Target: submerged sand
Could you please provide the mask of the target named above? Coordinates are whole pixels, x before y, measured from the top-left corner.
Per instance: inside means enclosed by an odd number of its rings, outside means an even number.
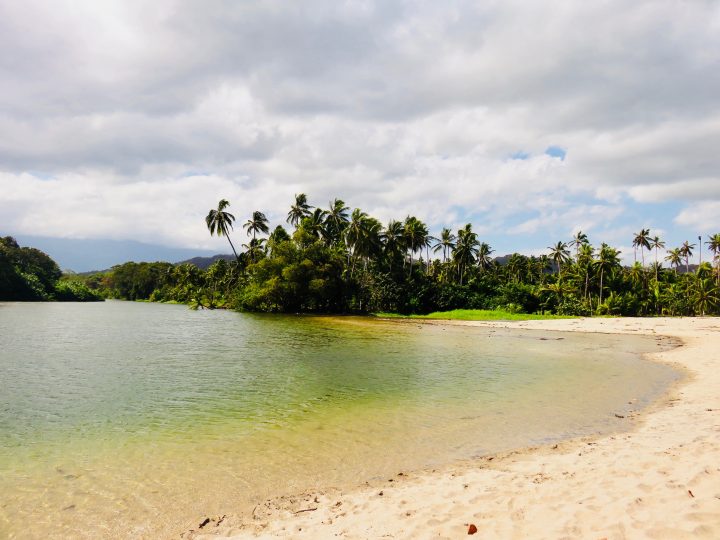
[[[270,500],[246,514],[233,516],[207,516],[207,523],[184,530],[182,538],[209,538],[217,535],[238,538],[456,538],[466,535],[473,524],[480,538],[673,538],[720,538],[720,318],[642,319],[624,318],[505,322],[435,322],[427,323],[565,331],[659,335],[680,339],[683,346],[648,356],[654,361],[672,363],[690,374],[659,403],[639,415],[628,416],[626,433],[567,441],[558,445],[520,450],[430,471],[398,471],[398,475],[353,491],[324,490]]]

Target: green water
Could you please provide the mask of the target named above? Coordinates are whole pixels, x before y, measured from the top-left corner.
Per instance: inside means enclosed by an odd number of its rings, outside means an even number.
[[[348,487],[374,477],[439,465],[491,452],[617,429],[623,425],[614,414],[638,409],[653,400],[678,376],[672,369],[642,360],[638,353],[657,350],[668,344],[650,338],[526,332],[391,322],[370,319],[248,315],[221,311],[192,311],[183,306],[109,302],[97,304],[0,304],[0,537],[168,537],[194,525],[204,515],[238,513],[262,498],[317,487]]]

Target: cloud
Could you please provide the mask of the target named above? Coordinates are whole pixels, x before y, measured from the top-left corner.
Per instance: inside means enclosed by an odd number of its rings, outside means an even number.
[[[274,222],[282,222],[294,193],[304,192],[319,206],[338,196],[384,220],[415,214],[436,228],[470,222],[489,235],[545,234],[550,240],[579,228],[607,233],[613,242],[612,230],[637,228],[650,217],[627,210],[655,204],[669,205],[676,229],[702,225],[693,215],[704,215],[704,228],[720,226],[712,214],[720,200],[720,108],[720,4],[700,1],[678,4],[668,1],[557,2],[548,6],[518,1],[481,3],[459,0],[444,2],[357,1],[255,2],[110,1],[0,2],[0,213],[6,230],[51,236],[128,238],[194,247],[216,246],[202,226],[202,216],[222,197],[230,200],[238,217],[262,208]]]

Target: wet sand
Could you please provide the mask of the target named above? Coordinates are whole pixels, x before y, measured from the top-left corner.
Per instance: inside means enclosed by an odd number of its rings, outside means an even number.
[[[720,538],[720,318],[598,319],[498,322],[433,321],[426,324],[454,324],[470,326],[666,336],[682,341],[682,346],[650,355],[651,360],[670,363],[687,371],[688,376],[657,403],[639,414],[625,416],[628,430],[612,435],[571,440],[555,445],[520,450],[426,471],[400,471],[394,476],[345,492],[337,490],[314,491],[266,501],[243,515],[207,516],[208,522],[185,528],[181,538],[211,538],[217,535],[236,538],[456,538],[467,535],[472,524],[480,538]]]

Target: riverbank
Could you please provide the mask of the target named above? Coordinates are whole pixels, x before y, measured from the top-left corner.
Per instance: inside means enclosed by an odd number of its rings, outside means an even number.
[[[431,321],[423,323],[582,332],[660,335],[682,340],[683,346],[650,355],[654,361],[671,363],[687,371],[690,375],[657,404],[637,416],[625,418],[628,431],[609,436],[572,440],[556,445],[521,450],[425,472],[398,471],[398,475],[346,493],[336,491],[312,492],[269,501],[243,516],[207,516],[212,521],[183,533],[184,538],[208,538],[218,534],[240,538],[286,537],[299,538],[428,538],[455,538],[466,535],[471,524],[482,538],[720,538],[720,393],[720,318],[684,318],[610,319],[602,318],[511,322]]]

